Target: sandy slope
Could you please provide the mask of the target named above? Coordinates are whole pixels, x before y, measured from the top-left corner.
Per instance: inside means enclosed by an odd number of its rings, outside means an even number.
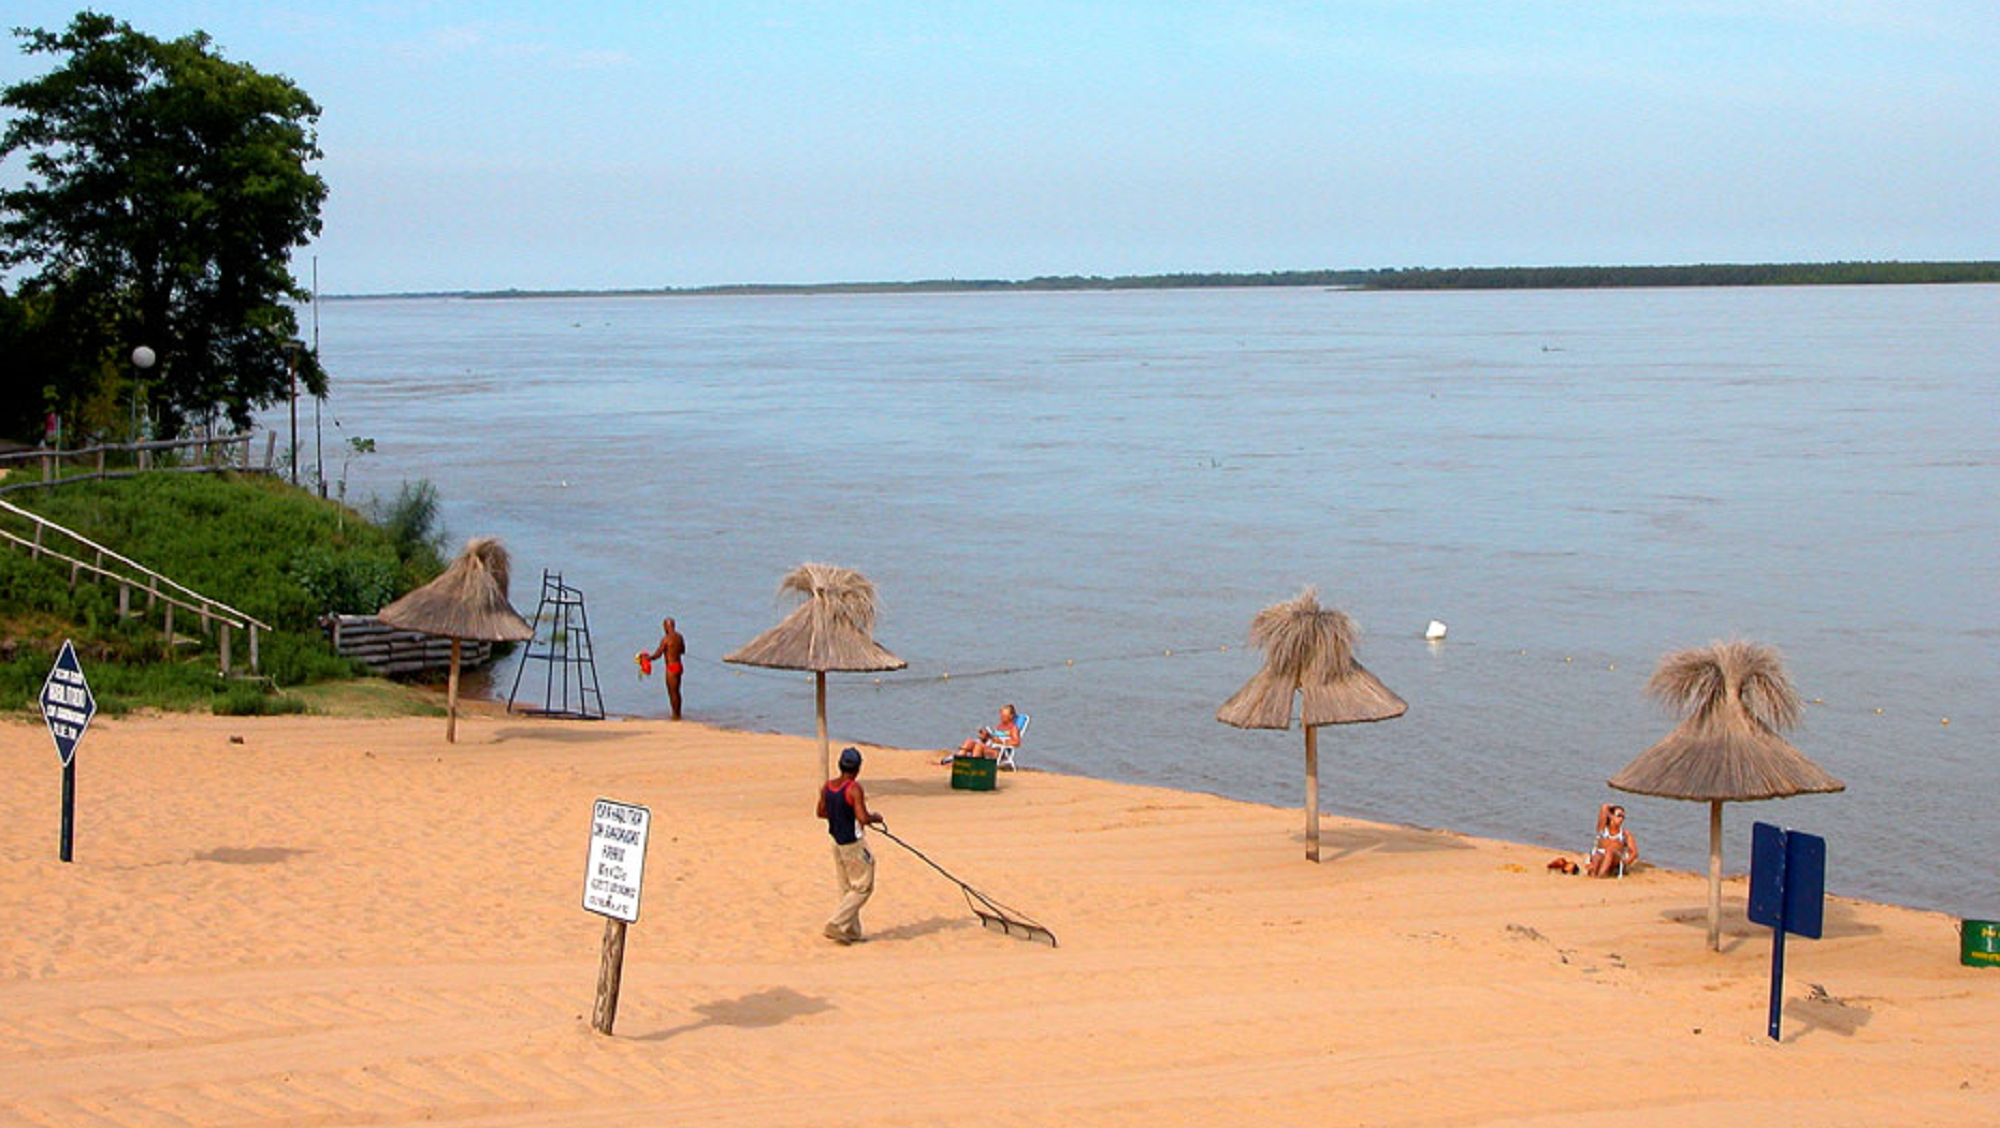
[[[1005,777],[997,794],[954,793],[920,753],[873,753],[865,779],[894,830],[1061,934],[1055,951],[978,929],[951,885],[880,840],[881,887],[864,918],[874,941],[843,949],[818,935],[833,900],[832,860],[810,808],[817,751],[805,741],[654,722],[569,724],[481,716],[462,723],[463,744],[445,748],[437,720],[171,718],[96,722],[80,754],[77,864],[56,862],[57,762],[39,726],[0,725],[0,1125],[1119,1124],[1990,1125],[2000,1120],[2000,973],[1959,967],[1949,919],[1852,901],[1829,904],[1827,939],[1793,944],[1785,1043],[1763,1038],[1769,943],[1741,919],[1742,883],[1728,889],[1725,952],[1703,950],[1701,880],[1653,869],[1613,884],[1546,874],[1545,850],[1334,819],[1327,865],[1302,860],[1296,811],[1034,773]],[[602,921],[578,908],[590,802],[599,795],[650,805],[656,816],[643,920],[631,930],[618,1038],[587,1030]]]

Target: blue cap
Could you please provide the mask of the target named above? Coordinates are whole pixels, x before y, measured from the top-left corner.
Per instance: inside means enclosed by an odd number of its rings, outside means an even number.
[[[850,746],[841,751],[838,761],[839,767],[844,772],[857,772],[862,765],[862,756],[857,748]]]

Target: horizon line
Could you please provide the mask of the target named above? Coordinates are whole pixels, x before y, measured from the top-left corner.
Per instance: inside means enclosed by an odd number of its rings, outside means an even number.
[[[1505,289],[1615,288],[1655,286],[1833,285],[1842,284],[2000,281],[2000,260],[1852,260],[1586,265],[1332,268],[1256,271],[1190,271],[1118,275],[1068,274],[1009,279],[948,277],[898,281],[747,282],[680,286],[454,288],[321,294],[319,300],[383,300],[422,298],[503,299],[680,296],[797,295],[875,293],[1051,292],[1120,289],[1201,289],[1318,286],[1351,289]],[[1844,277],[1817,279],[1799,277],[1798,272],[1840,270]],[[1888,277],[1915,271],[1946,272],[1952,277]],[[1682,277],[1661,276],[1694,271]]]

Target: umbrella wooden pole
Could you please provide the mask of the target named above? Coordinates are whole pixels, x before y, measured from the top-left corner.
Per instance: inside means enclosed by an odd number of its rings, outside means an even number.
[[[451,643],[451,657],[448,681],[447,743],[455,743],[455,736],[461,653],[461,640],[454,638]]]
[[[1305,726],[1306,808],[1306,857],[1316,863],[1320,861],[1318,752],[1315,726]]]
[[[830,753],[827,722],[826,693],[826,673],[822,671],[815,671],[815,695],[817,731],[821,755],[821,764],[820,777],[823,781],[831,778],[830,765]]]
[[[1708,945],[1712,951],[1719,951],[1720,888],[1722,873],[1722,800],[1712,800],[1710,815],[1709,895],[1708,906]]]

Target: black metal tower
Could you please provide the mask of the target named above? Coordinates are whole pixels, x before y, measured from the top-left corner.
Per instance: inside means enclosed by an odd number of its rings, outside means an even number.
[[[583,595],[580,590],[563,584],[561,573],[544,570],[540,603],[534,620],[536,632],[518,668],[507,708],[513,712],[523,676],[532,662],[545,663],[545,694],[543,707],[519,709],[524,714],[596,721],[604,716]]]

